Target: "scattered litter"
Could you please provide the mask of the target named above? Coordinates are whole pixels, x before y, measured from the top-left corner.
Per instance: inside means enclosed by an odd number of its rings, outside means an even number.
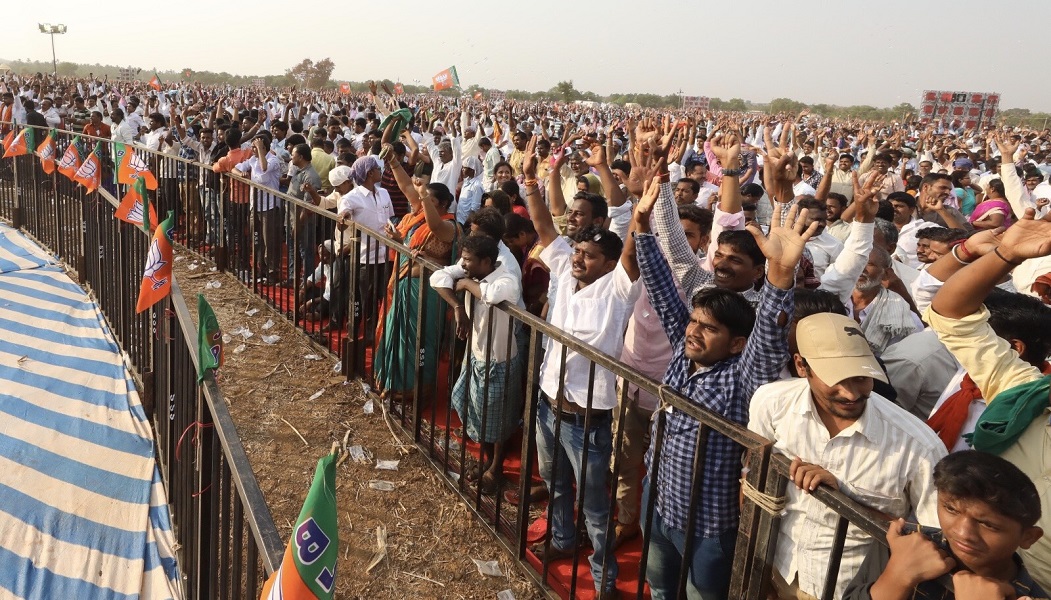
[[[22,365],[27,361],[29,360],[29,359],[28,355],[24,355],[17,359],[17,364],[21,366]]]
[[[196,263],[192,263],[186,268],[190,271],[193,271],[197,269],[199,265]]]
[[[277,335],[273,335],[265,336],[265,335],[261,337],[263,342],[269,345],[272,345],[278,342],[281,338]]]
[[[449,450],[452,451],[459,451],[460,449],[460,443],[455,439],[450,439],[449,442]]]
[[[252,332],[247,328],[245,328],[241,333],[242,337],[246,340],[254,336],[254,333]]]
[[[378,460],[375,468],[378,470],[384,470],[397,471],[399,466],[400,460]]]
[[[210,272],[216,272],[218,271],[217,267],[211,267],[210,270]]]
[[[504,575],[500,567],[498,561],[483,561],[475,558],[471,558],[480,573],[484,576],[500,577]]]
[[[177,262],[185,259],[185,256],[176,256],[174,259],[175,262]]]
[[[458,483],[460,479],[460,474],[452,471],[447,471],[447,476],[448,476],[456,482]]]
[[[355,462],[362,464],[370,464],[372,460],[371,452],[370,453],[360,445],[355,445],[348,448],[348,452],[351,458]]]
[[[341,372],[342,370],[342,362],[340,361],[335,364],[333,368],[333,372]]]
[[[221,282],[217,281],[210,281],[205,284],[206,289],[207,288],[212,289],[217,289],[221,287]]]
[[[319,355],[313,354],[308,354],[303,356],[305,360],[316,361],[322,360],[322,359]]]
[[[371,386],[363,381],[360,381],[361,386],[364,394],[368,395],[371,390]]]
[[[377,551],[373,556],[366,568],[366,572],[368,573],[380,563],[385,557],[387,553],[387,533],[385,525],[381,523],[377,527],[376,531],[377,543]]]
[[[234,349],[233,353],[238,354],[242,353],[246,350],[247,346],[246,345],[242,343]]]
[[[364,404],[363,408],[364,414],[370,415],[374,413],[374,403],[372,399],[370,399]]]
[[[316,392],[309,397],[307,401],[313,401],[319,398],[323,395],[325,389],[321,389]]]
[[[368,482],[369,488],[379,491],[394,491],[395,487],[393,483],[388,481],[378,480],[372,480]]]
[[[225,334],[225,333],[222,335],[222,339],[224,344],[228,344],[232,342],[233,338],[230,334]]]
[[[516,600],[514,595],[510,589],[499,591],[496,596],[497,600]]]
[[[259,312],[259,308],[251,308],[253,309],[246,310],[245,313],[248,316],[253,316]]]
[[[262,326],[263,331],[264,330],[268,330],[272,328],[275,324],[273,320],[272,319],[268,319]]]

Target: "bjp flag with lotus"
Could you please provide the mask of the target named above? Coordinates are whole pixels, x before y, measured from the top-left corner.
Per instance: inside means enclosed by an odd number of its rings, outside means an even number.
[[[56,161],[57,151],[54,139],[55,130],[53,129],[48,131],[47,135],[37,148],[35,153],[39,157],[43,171],[50,175],[56,170]]]
[[[26,127],[15,136],[8,142],[5,138],[4,149],[4,158],[20,156],[29,154],[30,150],[34,145],[35,131],[32,127]],[[7,135],[10,137],[13,131]]]
[[[439,91],[459,86],[460,84],[455,66],[453,66],[440,72],[432,77],[432,80],[434,91]]]
[[[97,143],[96,146],[84,161],[74,175],[73,181],[79,183],[85,187],[89,193],[93,192],[100,186],[101,180],[101,162],[99,157],[100,147],[101,143]]]
[[[158,225],[154,233],[148,253],[136,308],[137,314],[146,310],[168,295],[171,288],[173,253],[172,247],[174,224],[174,213],[169,211],[166,220]]]
[[[128,190],[115,212],[115,217],[120,220],[141,227],[148,232],[157,221],[157,217],[154,207],[150,202],[144,179],[140,178],[133,184],[128,186]]]
[[[120,143],[113,143],[114,159],[118,166],[117,171],[117,183],[131,185],[140,177],[144,179],[148,190],[156,190],[158,186],[157,180],[144,160],[132,148]]]
[[[73,180],[77,172],[81,167],[82,159],[79,147],[79,136],[76,136],[69,144],[61,159],[56,170],[71,180]]]

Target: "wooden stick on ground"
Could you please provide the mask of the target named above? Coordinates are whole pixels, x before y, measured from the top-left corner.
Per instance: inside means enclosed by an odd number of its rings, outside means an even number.
[[[309,448],[309,444],[297,429],[293,425],[283,418],[279,417],[280,420],[290,427],[303,442]]]

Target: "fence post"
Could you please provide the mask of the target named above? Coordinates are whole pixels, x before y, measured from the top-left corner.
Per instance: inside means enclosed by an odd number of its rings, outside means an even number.
[[[12,224],[15,229],[21,229],[24,225],[22,209],[22,188],[19,176],[18,161],[15,157],[11,158],[14,196],[14,204],[12,214]]]

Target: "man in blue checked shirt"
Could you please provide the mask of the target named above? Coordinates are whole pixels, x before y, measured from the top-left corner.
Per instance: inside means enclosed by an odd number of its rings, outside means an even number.
[[[804,230],[805,220],[792,207],[783,227],[778,213],[768,236],[752,223],[747,226],[767,259],[767,274],[756,310],[742,295],[726,289],[705,288],[692,297],[692,312],[677,294],[672,272],[650,229],[650,213],[663,185],[659,175],[646,191],[635,212],[637,258],[646,289],[675,353],[663,381],[695,403],[739,424],[747,424],[749,399],[760,385],[777,380],[789,357],[787,322],[793,311],[794,272],[807,240],[815,233],[816,225]],[[643,498],[647,498],[649,485],[657,485],[657,499],[649,543],[647,578],[654,599],[676,598],[688,523],[693,459],[698,423],[694,418],[669,407],[662,453],[654,466],[652,446],[646,458],[649,476]],[[728,589],[739,517],[738,501],[741,448],[731,440],[713,431],[708,438],[698,512],[691,517],[695,533],[689,563],[688,598],[726,598]],[[791,200],[791,155],[770,159],[771,194]]]

